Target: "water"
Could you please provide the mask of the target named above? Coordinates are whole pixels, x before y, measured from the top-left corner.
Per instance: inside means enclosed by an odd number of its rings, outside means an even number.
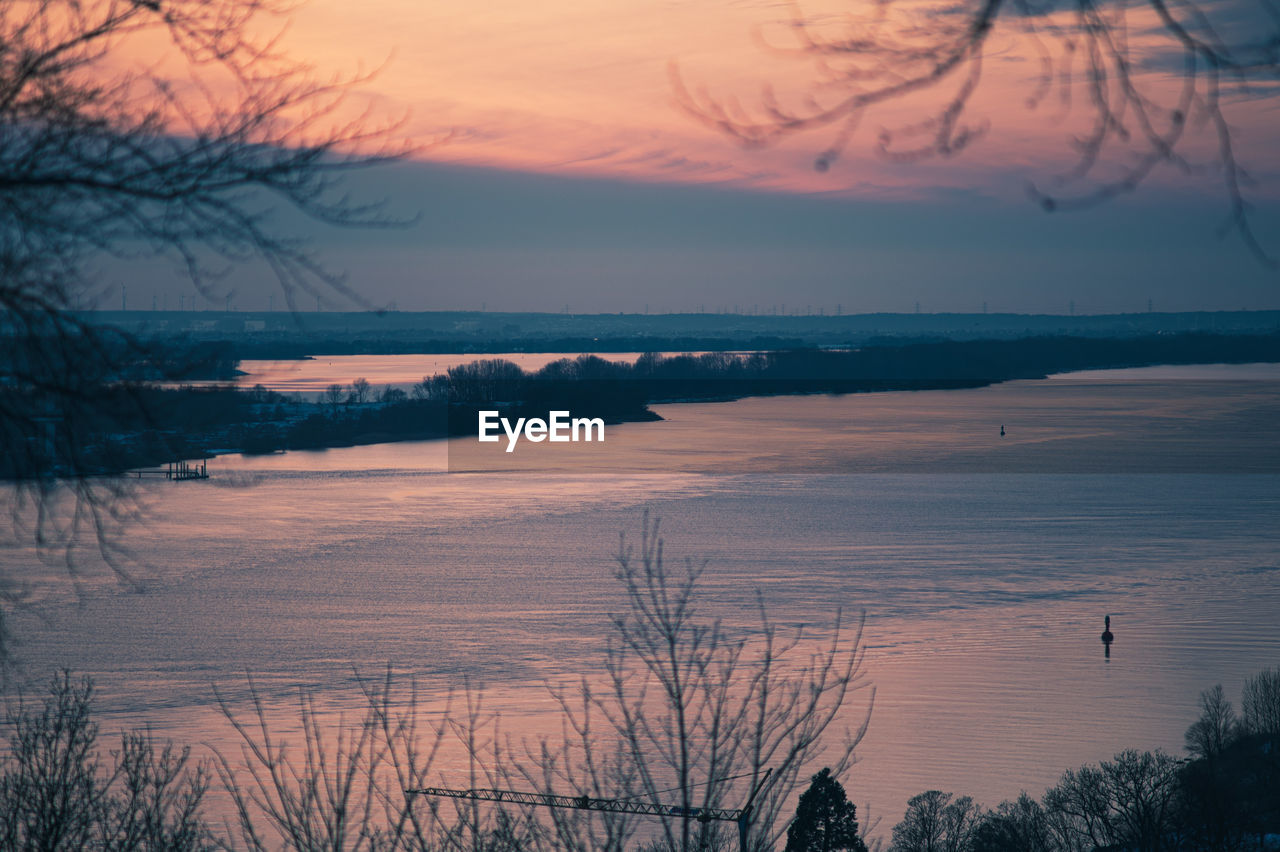
[[[319,394],[332,384],[349,385],[355,378],[366,378],[374,388],[396,387],[406,391],[424,378],[445,373],[452,367],[477,361],[498,359],[513,362],[526,372],[535,372],[550,363],[565,358],[576,358],[581,353],[498,353],[494,354],[377,355],[321,356],[310,359],[277,361],[273,360],[244,360],[238,366],[243,375],[237,376],[234,384],[247,389],[259,384],[268,390],[285,393]],[[633,363],[644,353],[599,353],[597,357],[614,362]],[[658,353],[665,355],[686,353]]]
[[[665,422],[617,426],[606,455],[581,468],[554,462],[498,472],[450,473],[461,452],[445,442],[420,442],[213,461],[207,483],[142,482],[154,514],[131,540],[144,560],[137,591],[102,571],[85,573],[78,593],[55,567],[34,569],[27,553],[0,552],[0,565],[30,577],[40,604],[13,619],[23,666],[16,679],[35,689],[58,666],[96,677],[106,729],[145,722],[162,735],[227,748],[235,738],[214,707],[214,686],[234,704],[245,700],[244,673],[250,671],[273,706],[285,707],[294,686],[316,689],[328,714],[357,711],[355,671],[375,673],[389,661],[437,696],[469,679],[483,684],[511,730],[546,730],[552,711],[540,684],[598,674],[610,614],[624,605],[610,572],[620,530],[635,535],[644,508],[661,517],[670,556],[707,559],[701,607],[735,626],[751,627],[758,590],[776,621],[788,626],[825,624],[835,607],[866,612],[867,673],[877,690],[870,728],[845,786],[859,806],[869,802],[886,835],[910,796],[932,787],[967,794],[990,806],[1025,789],[1037,795],[1065,769],[1132,747],[1179,751],[1200,690],[1220,681],[1234,698],[1247,675],[1280,661],[1280,443],[1274,435],[1280,384],[1254,372],[1243,382],[1196,376],[1068,377],[967,391],[773,398],[659,408]],[[1118,638],[1107,662],[1098,639],[1105,613]]]
[[[513,362],[527,372],[535,372],[555,360],[577,358],[581,353],[518,353],[320,356],[308,359],[286,360],[245,360],[238,365],[242,375],[237,376],[234,384],[248,389],[258,384],[269,390],[285,393],[319,394],[332,384],[348,385],[357,378],[364,378],[377,388],[390,386],[406,389],[426,377],[445,373],[452,367],[484,359],[499,359]],[[1076,372],[1055,377],[1096,382],[1116,381],[1209,379],[1280,380],[1280,364],[1184,365]],[[597,353],[598,358],[632,365],[642,353]],[[663,356],[700,353],[661,352]]]

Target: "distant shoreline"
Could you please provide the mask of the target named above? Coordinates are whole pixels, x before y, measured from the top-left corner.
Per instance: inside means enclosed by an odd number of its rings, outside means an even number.
[[[758,396],[978,388],[1018,379],[1041,379],[1071,371],[1166,365],[1280,362],[1280,335],[1188,334],[1123,338],[1038,337],[1015,340],[951,341],[830,349],[791,349],[738,355],[715,352],[665,357],[649,354],[628,365],[589,354],[553,362],[530,374],[508,361],[481,358],[415,384],[409,393],[390,386],[379,392],[359,377],[349,385],[331,384],[320,401],[302,400],[259,388],[242,389],[229,386],[164,388],[145,384],[106,385],[99,390],[105,401],[118,396],[111,418],[79,425],[81,445],[93,448],[88,463],[77,458],[35,459],[31,467],[35,476],[108,474],[211,455],[211,448],[260,454],[292,449],[313,449],[474,435],[479,409],[500,411],[502,417],[546,417],[552,409],[616,423],[661,419],[650,405],[734,400]]]
[[[954,342],[844,351],[804,350],[728,357],[722,353],[661,358],[652,365],[611,363],[598,355],[582,354],[577,360],[554,362],[531,376],[509,362],[480,359],[422,383],[451,398],[441,435],[417,434],[389,440],[439,439],[474,435],[476,412],[481,405],[519,416],[543,416],[555,406],[571,410],[577,415],[603,415],[610,424],[663,420],[650,406],[734,401],[750,397],[981,388],[1012,380],[1042,380],[1082,370],[1111,369],[1173,365],[1240,363],[1280,363],[1280,334],[1260,336],[1186,335],[1123,341],[1063,339],[1008,341]],[[516,391],[493,390],[506,384],[531,381],[565,363],[550,387],[541,387],[520,402],[507,404],[477,398],[485,394],[516,395]],[[347,440],[325,447],[389,443],[385,433],[377,440],[361,440],[347,432]],[[773,359],[752,373],[752,362]]]
[[[286,360],[329,355],[376,354],[486,354],[512,352],[752,351],[797,348],[843,348],[853,346],[895,346],[947,341],[1012,340],[1040,337],[1065,337],[1122,339],[1167,334],[1272,334],[1280,332],[1280,310],[1259,311],[1199,311],[1077,315],[992,313],[884,313],[825,315],[775,315],[758,313],[586,314],[478,311],[387,312],[87,311],[76,315],[90,324],[115,326],[131,334],[153,339],[177,339],[223,346],[237,360]]]

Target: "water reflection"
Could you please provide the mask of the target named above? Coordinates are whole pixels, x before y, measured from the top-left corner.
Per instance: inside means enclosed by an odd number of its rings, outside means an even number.
[[[527,372],[533,372],[557,360],[578,357],[579,353],[452,353],[446,354],[318,356],[306,359],[276,361],[268,360],[244,360],[238,366],[243,375],[236,377],[235,384],[247,388],[260,384],[266,389],[283,393],[319,394],[332,384],[348,385],[357,378],[366,378],[374,388],[397,387],[405,391],[425,377],[445,373],[451,367],[484,359],[500,359],[513,362]],[[642,355],[638,352],[598,353],[601,359],[632,364]],[[664,352],[658,354],[671,355],[686,353]]]
[[[1280,656],[1279,476],[1220,472],[1280,469],[1273,425],[1278,396],[1263,383],[1155,383],[1117,393],[1095,385],[1056,381],[968,391],[765,399],[661,408],[668,421],[620,426],[643,433],[628,453],[645,464],[626,472],[446,473],[445,442],[418,442],[212,461],[208,483],[140,483],[159,513],[131,542],[148,567],[140,593],[102,572],[14,617],[25,682],[33,693],[61,666],[96,677],[107,729],[148,722],[159,735],[236,748],[213,708],[212,686],[233,692],[247,670],[285,711],[298,686],[316,690],[333,718],[360,705],[353,671],[375,672],[390,660],[438,697],[468,681],[484,685],[516,734],[555,726],[544,682],[598,674],[612,614],[626,605],[610,574],[620,530],[634,531],[644,506],[663,518],[670,558],[707,558],[701,611],[737,626],[753,625],[758,591],[781,626],[812,625],[836,607],[869,612],[866,666],[879,692],[849,794],[892,821],[913,794],[933,788],[962,791],[989,805],[1054,782],[1061,770],[1129,747],[1179,749],[1200,689],[1220,681],[1229,692]],[[1127,652],[1096,667],[1096,613],[1105,607],[1121,616]],[[1029,475],[974,473],[977,461],[1012,452]],[[32,555],[6,548],[0,566],[15,576],[33,577]],[[998,438],[992,412],[1011,412],[1006,439]],[[992,624],[1001,624],[1017,641],[991,642]],[[1152,469],[1216,473],[1132,473]],[[1233,441],[1217,443],[1228,422]]]

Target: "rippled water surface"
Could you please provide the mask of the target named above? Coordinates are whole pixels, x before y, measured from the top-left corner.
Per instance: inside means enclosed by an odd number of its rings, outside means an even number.
[[[15,618],[21,681],[38,684],[59,666],[96,677],[107,728],[146,721],[159,733],[220,746],[232,741],[213,708],[213,687],[238,702],[248,671],[274,701],[299,685],[315,688],[328,712],[354,711],[353,670],[374,671],[388,662],[417,675],[433,695],[470,680],[483,683],[513,729],[545,725],[544,681],[597,672],[612,613],[623,605],[610,571],[620,531],[636,534],[644,508],[661,518],[669,555],[707,560],[702,607],[732,624],[750,625],[759,592],[776,620],[788,625],[825,623],[835,608],[866,613],[866,670],[877,691],[871,726],[847,785],[854,801],[871,804],[886,833],[912,794],[934,787],[969,794],[990,806],[1025,789],[1037,795],[1066,768],[1131,747],[1179,751],[1200,690],[1219,681],[1235,697],[1245,677],[1280,660],[1280,471],[1275,378],[1251,374],[1248,381],[1143,374],[1017,383],[974,391],[755,399],[732,403],[661,407],[666,422],[618,427],[643,437],[625,445],[619,469],[451,473],[444,441],[213,460],[208,482],[143,482],[153,515],[131,540],[142,562],[133,588],[91,569],[76,590],[56,567],[34,569],[26,552],[2,552],[0,565],[29,577],[39,604]],[[1107,661],[1098,638],[1106,613],[1118,638]]]

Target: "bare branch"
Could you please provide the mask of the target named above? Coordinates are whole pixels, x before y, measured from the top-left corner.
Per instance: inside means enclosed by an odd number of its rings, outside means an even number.
[[[768,44],[769,50],[802,58],[813,65],[813,84],[787,103],[766,85],[752,110],[733,99],[690,89],[674,63],[669,72],[676,101],[687,114],[750,147],[769,145],[795,132],[837,124],[833,140],[814,160],[815,169],[825,172],[842,152],[870,110],[917,94],[934,93],[940,99],[921,122],[881,130],[876,147],[881,155],[898,162],[956,154],[987,132],[987,121],[963,121],[980,82],[983,56],[994,52],[989,39],[1001,30],[1033,48],[1040,67],[1025,102],[1033,109],[1056,88],[1063,111],[1071,109],[1073,89],[1084,89],[1093,129],[1073,142],[1078,155],[1073,167],[1045,186],[1029,183],[1028,194],[1046,211],[1086,208],[1136,190],[1162,165],[1190,174],[1205,171],[1188,158],[1187,130],[1192,124],[1211,128],[1216,154],[1211,166],[1219,173],[1228,208],[1225,228],[1235,232],[1258,261],[1272,267],[1277,262],[1256,236],[1245,191],[1246,171],[1238,161],[1234,134],[1225,112],[1224,79],[1242,93],[1254,83],[1273,85],[1280,76],[1280,14],[1270,0],[1255,0],[1231,12],[1251,16],[1247,32],[1229,37],[1215,22],[1211,2],[1150,0],[1137,6],[1116,0],[1068,0],[1034,3],[1029,0],[984,0],[959,6],[886,0],[851,10],[846,32],[836,37],[793,2],[787,29],[796,42],[790,49]],[[915,138],[923,141],[903,148],[894,143]],[[1104,157],[1111,173],[1100,173]],[[1131,28],[1142,36],[1130,39]]]

